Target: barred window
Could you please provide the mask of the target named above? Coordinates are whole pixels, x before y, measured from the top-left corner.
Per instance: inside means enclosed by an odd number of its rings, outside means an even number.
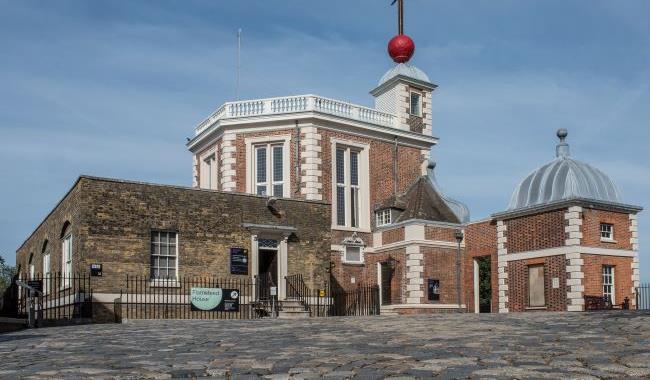
[[[172,280],[177,280],[178,264],[178,234],[174,232],[162,231],[151,231],[151,279]]]
[[[613,240],[614,238],[613,224],[602,223],[600,225],[600,229],[601,239],[604,240]]]

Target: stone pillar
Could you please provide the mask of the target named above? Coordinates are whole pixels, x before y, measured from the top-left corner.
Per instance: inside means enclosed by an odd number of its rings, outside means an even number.
[[[411,245],[406,247],[406,255],[407,259],[406,266],[407,287],[406,285],[407,295],[406,304],[420,304],[424,295],[422,288],[424,284],[423,275],[424,270],[423,263],[423,255],[420,251],[420,247],[416,245]]]
[[[506,234],[507,227],[502,219],[497,222],[497,237],[498,281],[498,291],[499,313],[509,313],[508,300],[508,277],[506,256],[507,252],[506,244],[507,240]]]
[[[578,206],[573,206],[568,208],[565,214],[565,232],[569,235],[565,241],[565,245],[576,249],[566,254],[567,290],[567,311],[584,311],[584,287],[583,280],[584,276],[583,267],[584,261],[581,257],[579,249],[583,235],[581,231],[582,221],[581,215],[582,211],[582,207]]]
[[[193,159],[192,170],[192,186],[196,188],[200,187],[199,186],[199,164],[198,155],[194,154],[192,158]]]
[[[221,164],[220,168],[221,172],[221,189],[224,191],[236,191],[236,145],[235,147],[236,134],[232,133],[227,133],[223,135],[221,146]]]
[[[301,132],[303,135],[301,139],[300,166],[301,164],[301,187],[300,192],[307,200],[322,200],[322,157],[321,136],[318,132],[317,127],[311,126],[301,127]]]
[[[279,243],[277,268],[278,272],[278,300],[286,300],[286,283],[285,278],[288,274],[288,237],[284,237]]]
[[[636,214],[629,214],[630,224],[630,228],[631,236],[630,241],[634,255],[631,265],[632,271],[631,279],[632,281],[632,286],[631,293],[635,295],[638,287],[640,286],[639,257],[638,250],[638,222]],[[631,300],[631,307],[636,308],[636,298],[634,295]]]
[[[424,116],[423,120],[424,126],[422,133],[427,136],[432,136],[432,91],[423,91],[423,102],[424,106],[423,108]]]

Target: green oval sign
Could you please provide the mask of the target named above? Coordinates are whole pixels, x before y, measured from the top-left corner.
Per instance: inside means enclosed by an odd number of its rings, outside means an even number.
[[[223,297],[223,292],[221,288],[191,288],[191,292],[190,299],[193,306],[200,310],[209,311],[216,309],[221,302]]]

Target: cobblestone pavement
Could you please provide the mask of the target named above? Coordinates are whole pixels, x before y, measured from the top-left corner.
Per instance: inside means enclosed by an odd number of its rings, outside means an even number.
[[[60,378],[220,378],[245,379],[258,378],[281,379],[290,378],[307,379],[325,377],[334,379],[429,378],[572,378],[576,379],[650,377],[650,313],[632,312],[603,312],[599,313],[524,313],[505,315],[438,315],[433,316],[333,318],[324,319],[235,321],[230,320],[190,321],[135,321],[122,325],[92,325],[35,329],[0,335],[0,378]]]

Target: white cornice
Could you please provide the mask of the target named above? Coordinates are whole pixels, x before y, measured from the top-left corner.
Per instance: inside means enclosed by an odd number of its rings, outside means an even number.
[[[370,136],[393,143],[395,136],[401,145],[409,145],[423,149],[428,148],[437,144],[438,138],[402,129],[364,122],[315,111],[304,111],[306,112],[241,117],[219,120],[188,142],[187,146],[190,151],[196,152],[198,146],[202,146],[205,139],[212,141],[215,135],[219,135],[230,129],[247,129],[266,123],[270,126],[282,122],[293,125],[296,120],[307,120],[311,119],[310,123],[320,128],[339,130],[343,130],[348,133],[366,137]],[[321,125],[317,121],[325,121],[331,123],[330,125]],[[357,131],[350,130],[351,127]]]
[[[543,257],[563,255],[574,253],[611,256],[626,257],[634,257],[635,251],[618,249],[612,249],[595,247],[581,246],[563,246],[561,247],[532,251],[514,253],[510,253],[499,256],[499,259],[505,261],[510,261],[523,260]]]

